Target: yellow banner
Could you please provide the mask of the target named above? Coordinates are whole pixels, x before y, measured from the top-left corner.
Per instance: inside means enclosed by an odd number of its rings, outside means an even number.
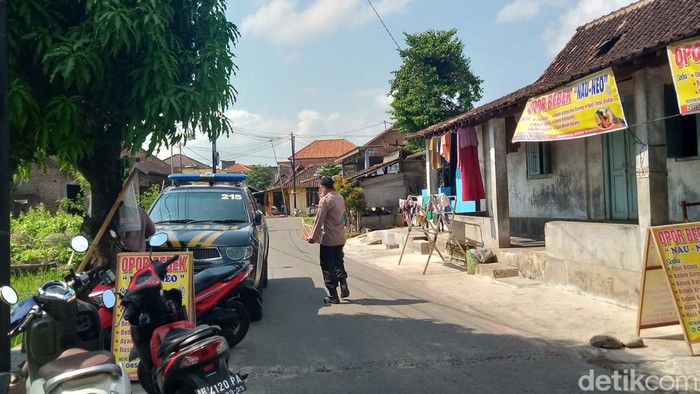
[[[680,114],[685,115],[700,112],[700,37],[667,45],[667,51],[671,70],[676,91]]]
[[[700,342],[700,222],[675,225],[652,227],[651,229],[661,261],[666,273],[671,290],[686,337],[689,343]]]
[[[579,138],[601,133],[610,132],[626,128],[627,124],[612,70],[609,68],[566,85],[560,89],[541,96],[529,99],[519,121],[512,142],[525,142],[563,140]]]
[[[164,290],[177,288],[183,293],[183,304],[186,308],[190,321],[195,322],[193,274],[193,259],[192,252],[179,252],[180,259],[169,266],[163,285]],[[139,360],[137,359],[130,361],[129,358],[132,347],[130,324],[122,316],[122,308],[117,305],[114,309],[113,320],[120,323],[112,328],[112,351],[117,362],[125,366],[131,380],[137,380],[136,370]],[[116,292],[126,291],[132,277],[137,271],[150,263],[148,253],[118,253],[117,258],[117,271]],[[153,253],[152,258],[163,261],[172,257],[175,253],[169,252],[167,253]]]

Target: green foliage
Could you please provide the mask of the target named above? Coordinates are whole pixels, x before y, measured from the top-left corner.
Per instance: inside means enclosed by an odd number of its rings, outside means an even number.
[[[413,35],[405,33],[407,48],[398,51],[403,61],[399,70],[391,71],[395,78],[391,81],[390,94],[394,97],[390,112],[393,122],[402,133],[413,133],[420,130],[463,113],[472,108],[474,103],[482,97],[482,80],[471,72],[469,59],[464,56],[464,45],[456,36],[456,28],[448,31],[439,31],[431,30]]]
[[[319,168],[318,173],[321,176],[330,176],[332,177],[342,175],[342,166],[338,164],[332,163],[328,163],[323,165]]]
[[[11,227],[10,257],[11,263],[32,264],[38,264],[56,261],[62,264],[68,261],[72,252],[70,248],[70,238],[79,234],[82,221],[82,217],[73,215],[60,211],[54,215],[47,211],[43,205],[38,205],[15,219],[11,219],[10,227]]]
[[[86,179],[78,171],[72,170],[74,178],[80,185],[80,192],[74,200],[67,197],[61,198],[58,200],[59,208],[66,212],[72,212],[80,216],[86,216],[87,212],[87,205],[86,196],[90,196],[90,186]]]
[[[367,205],[364,196],[364,192],[362,188],[358,186],[356,180],[348,181],[339,176],[335,176],[334,189],[344,198],[346,209],[360,213],[367,211]]]
[[[160,187],[156,184],[152,184],[148,189],[139,196],[139,205],[147,211],[151,207],[153,203],[160,193],[161,191]]]
[[[256,189],[261,190],[265,190],[273,183],[274,175],[271,167],[262,165],[252,165],[249,170],[245,173],[248,177],[245,183],[250,186]]]
[[[231,133],[230,123],[223,113],[233,102],[237,93],[230,80],[237,70],[232,50],[239,35],[235,25],[226,20],[226,0],[191,1],[125,0],[23,0],[7,2],[8,11],[9,115],[12,145],[10,169],[28,174],[33,161],[40,163],[52,156],[79,169],[92,186],[92,215],[87,231],[96,232],[116,198],[121,186],[119,159],[122,148],[135,153],[148,139],[150,151],[193,138],[195,129],[210,139]]]

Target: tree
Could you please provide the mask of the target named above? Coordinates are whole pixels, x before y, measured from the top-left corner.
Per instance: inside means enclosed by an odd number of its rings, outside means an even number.
[[[333,177],[337,175],[342,175],[342,166],[338,164],[332,163],[328,163],[323,165],[322,165],[317,172],[320,176],[328,176]]]
[[[259,190],[263,190],[268,188],[271,185],[274,178],[274,175],[271,167],[267,166],[257,165],[252,165],[246,173],[248,177],[245,183],[250,186]]]
[[[339,176],[334,176],[334,188],[344,199],[346,208],[346,212],[350,222],[351,228],[358,229],[359,222],[358,224],[351,212],[355,212],[358,216],[367,210],[367,206],[363,189],[357,185],[357,181],[355,180],[348,181],[338,175]]]
[[[389,112],[396,127],[403,133],[413,133],[420,130],[463,113],[472,108],[474,103],[481,99],[482,91],[481,85],[483,81],[470,71],[470,60],[464,56],[464,44],[456,37],[457,29],[447,31],[429,31],[413,35],[404,33],[408,48],[398,50],[403,62],[399,70],[392,72],[394,79],[390,81],[391,85],[389,94],[394,98]]]
[[[92,219],[86,221],[86,232],[95,234],[119,194],[125,170],[120,155],[123,148],[135,153],[148,140],[149,153],[162,145],[168,146],[193,137],[196,130],[211,138],[230,133],[230,125],[222,113],[235,99],[236,92],[229,80],[236,70],[232,50],[239,35],[236,26],[225,19],[225,0],[188,1],[128,0],[23,0],[8,2],[9,96],[11,131],[11,167],[26,173],[32,162],[42,163],[47,156],[55,156],[59,162],[78,169],[89,183],[92,191]]]

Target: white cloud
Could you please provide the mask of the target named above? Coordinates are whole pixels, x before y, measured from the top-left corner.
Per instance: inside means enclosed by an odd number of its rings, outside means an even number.
[[[375,19],[376,15],[364,0],[314,0],[308,7],[303,8],[294,0],[272,0],[254,13],[243,18],[240,28],[242,34],[264,38],[278,45],[291,46],[297,45],[340,30],[357,28]],[[404,10],[412,0],[380,0],[373,3],[378,13],[384,18]]]
[[[545,0],[516,0],[507,4],[501,9],[499,11],[497,15],[497,23],[509,23],[521,20],[531,19],[539,15],[543,6],[559,4],[559,1]]]
[[[630,4],[638,0],[579,0],[576,4],[571,7],[563,14],[559,17],[558,24],[545,30],[544,37],[547,53],[552,56],[556,55],[566,44],[571,38],[575,32],[576,28],[593,20]]]
[[[234,133],[228,137],[221,137],[216,141],[221,160],[235,160],[244,164],[254,164],[275,165],[275,161],[286,161],[291,154],[291,140],[290,133],[293,131],[297,137],[296,146],[297,151],[318,139],[345,138],[358,145],[365,143],[375,135],[384,130],[384,125],[377,125],[382,119],[377,119],[377,112],[358,111],[354,113],[344,114],[336,113],[324,114],[311,109],[304,109],[298,113],[296,119],[277,119],[243,110],[233,110],[226,113],[233,123]],[[195,139],[187,142],[181,153],[207,164],[211,163],[211,142],[201,134]],[[163,159],[170,156],[170,151],[161,151],[156,155]],[[174,153],[179,153],[179,148],[175,147]]]

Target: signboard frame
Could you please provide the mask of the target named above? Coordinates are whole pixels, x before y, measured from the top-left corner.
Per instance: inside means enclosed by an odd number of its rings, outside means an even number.
[[[693,222],[671,225],[650,227],[647,232],[646,247],[640,292],[637,325],[637,334],[643,329],[680,324],[691,355],[696,356],[693,345],[700,342],[700,222]],[[650,278],[650,273],[655,273],[663,269],[666,285],[672,295],[670,300],[662,301],[663,305],[657,305],[657,309],[668,310],[671,303],[676,315],[672,318],[666,313],[659,322],[650,322],[645,307],[645,301],[650,300],[651,295],[649,290]]]
[[[675,91],[680,115],[691,115],[700,113],[700,36],[693,38],[668,44],[666,50]]]

